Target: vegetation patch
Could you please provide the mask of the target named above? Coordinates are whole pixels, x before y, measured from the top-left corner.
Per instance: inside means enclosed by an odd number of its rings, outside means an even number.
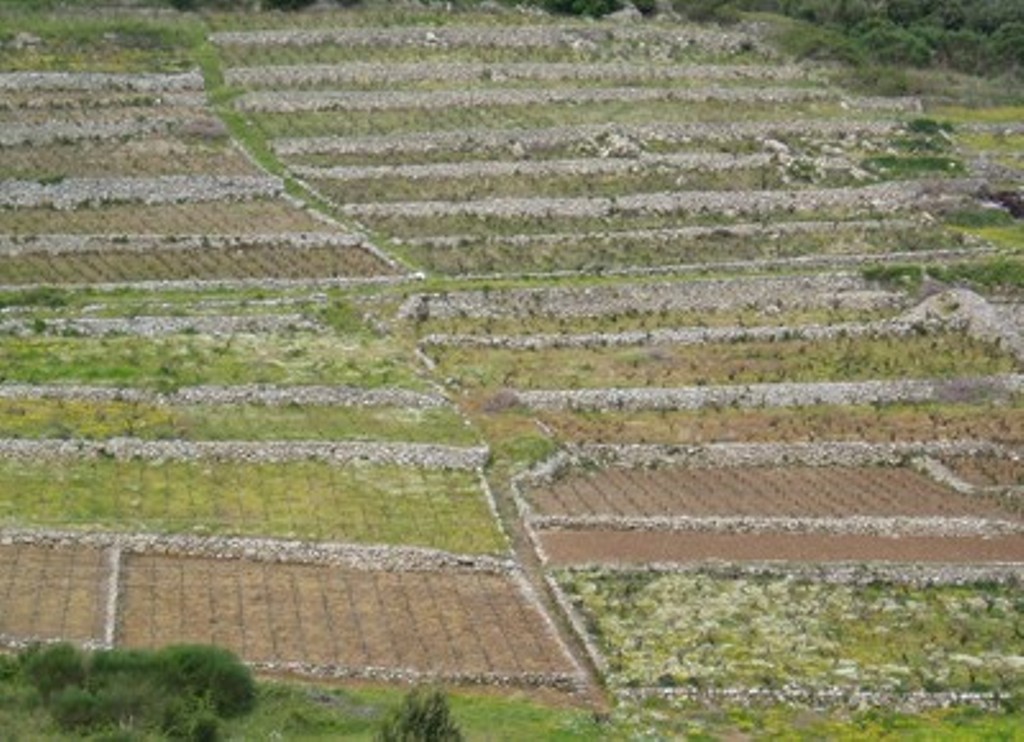
[[[709,441],[782,443],[815,442],[834,440],[877,443],[945,439],[989,440],[1011,444],[1019,442],[1019,431],[1024,428],[1024,398],[1010,405],[993,405],[984,401],[941,404],[857,406],[811,406],[798,409],[753,409],[708,408],[692,411],[635,411],[627,413],[586,411],[540,411],[535,414],[558,439],[577,442],[595,442],[699,444]]]
[[[382,465],[336,466],[315,461],[279,463],[113,461],[109,459],[29,461],[0,459],[0,521],[14,525],[228,535],[252,535],[424,546],[462,553],[490,553],[503,551],[505,542],[489,509],[475,473]]]
[[[289,334],[216,337],[184,334],[152,339],[123,336],[102,338],[72,337],[10,337],[0,340],[5,362],[0,374],[0,381],[36,384],[76,382],[113,386],[143,387],[165,391],[203,384],[243,384],[258,383],[291,385],[330,384],[366,387],[396,386],[417,389],[424,388],[416,374],[407,351],[388,340],[363,336],[343,338],[298,332]]]
[[[894,336],[845,338],[812,341],[796,340],[707,343],[696,346],[671,346],[518,350],[443,347],[433,349],[440,372],[468,387],[543,389],[569,389],[621,387],[662,387],[719,384],[792,383],[822,381],[850,381],[907,377],[938,378],[1009,373],[1018,369],[1013,358],[992,344],[981,342],[962,334],[949,332],[898,337]]]
[[[1023,595],[1020,583],[921,587],[893,584],[844,585],[810,581],[796,577],[732,578],[703,574],[609,573],[583,571],[561,573],[558,578],[585,620],[606,661],[608,681],[614,688],[653,687],[780,689],[791,685],[822,692],[834,689],[901,694],[914,692],[967,691],[1015,695],[1024,690],[1024,659],[1018,654]]]
[[[441,441],[449,445],[474,445],[479,443],[477,435],[451,406],[421,409],[395,407],[339,407],[291,404],[282,406],[238,405],[173,406],[122,401],[94,402],[79,400],[27,399],[0,399],[0,438],[61,439],[79,438],[100,439],[126,436],[152,440],[226,441],[231,440],[291,440],[384,441],[429,443]]]

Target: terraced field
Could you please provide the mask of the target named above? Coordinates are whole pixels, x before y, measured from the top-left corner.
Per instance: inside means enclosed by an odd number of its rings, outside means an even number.
[[[73,45],[33,14],[2,11],[29,36],[0,54],[0,298],[0,639],[6,647],[64,638],[92,646],[148,647],[178,641],[223,643],[263,671],[321,677],[550,687],[639,715],[654,696],[717,704],[797,701],[825,707],[862,703],[911,708],[960,702],[990,707],[1023,687],[1020,605],[1024,595],[1024,300],[1021,226],[994,195],[1021,191],[1020,106],[974,110],[928,96],[876,97],[841,87],[832,68],[789,58],[775,46],[769,20],[706,27],[666,18],[582,22],[504,10],[401,12],[370,6],[289,14],[150,15],[127,9],[103,17]],[[895,658],[881,650],[887,632],[924,631],[934,639]],[[162,39],[143,50],[118,41],[125,18]]]

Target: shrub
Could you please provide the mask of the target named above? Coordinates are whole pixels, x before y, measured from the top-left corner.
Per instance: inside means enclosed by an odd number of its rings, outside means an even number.
[[[451,715],[446,696],[438,689],[417,688],[406,695],[401,706],[392,713],[383,723],[376,738],[384,742],[455,742],[463,739],[460,729]]]
[[[682,16],[692,21],[699,22],[712,22],[726,24],[738,22],[740,18],[739,10],[728,0],[674,0],[673,9]]]
[[[22,673],[38,691],[56,723],[67,731],[83,732],[102,728],[144,731],[159,731],[173,738],[196,740],[215,740],[219,732],[219,717],[235,716],[250,710],[255,700],[255,685],[249,670],[228,651],[214,647],[200,646],[173,646],[156,653],[127,650],[100,651],[88,656],[69,644],[57,644],[43,649],[34,648],[21,656]]]
[[[282,10],[287,11],[298,10],[302,8],[307,7],[313,4],[316,0],[263,0],[262,4],[265,9]]]
[[[159,651],[156,657],[162,679],[167,688],[176,690],[180,695],[193,699],[206,699],[218,715],[225,717],[241,715],[252,709],[256,695],[255,683],[250,670],[230,652],[217,647],[200,645],[175,645]]]
[[[23,656],[23,670],[31,685],[41,694],[44,704],[48,704],[54,694],[70,686],[82,686],[86,676],[86,670],[84,657],[80,650],[68,643],[59,643],[44,647],[31,647]]]
[[[596,17],[600,17],[619,10],[623,7],[620,0],[542,0],[542,5],[546,11],[558,14]]]

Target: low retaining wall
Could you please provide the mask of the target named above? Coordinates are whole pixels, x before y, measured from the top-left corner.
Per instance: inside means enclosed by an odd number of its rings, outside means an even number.
[[[357,462],[427,468],[479,470],[487,463],[490,453],[487,447],[459,447],[430,444],[370,442],[270,441],[261,442],[233,441],[153,441],[130,438],[113,438],[101,441],[0,439],[0,456],[23,460],[82,458],[112,458],[119,461],[139,459],[158,461],[185,461],[208,460],[254,463],[273,463],[314,460],[338,464]]]
[[[109,178],[69,178],[58,183],[44,184],[34,181],[0,181],[0,207],[15,208],[52,207],[61,211],[87,205],[99,205],[107,203],[138,202],[143,204],[194,203],[212,201],[233,201],[277,197],[283,193],[283,183],[279,178],[263,176],[232,176],[191,175],[142,178],[113,177]]]
[[[162,394],[141,389],[76,385],[52,385],[0,384],[0,399],[53,399],[91,401],[95,402],[120,401],[165,405],[264,405],[271,406],[294,405],[374,407],[399,407],[421,409],[449,406],[450,402],[443,395],[395,388],[362,389],[357,387],[248,385],[222,386],[208,385],[182,388],[174,392]]]
[[[852,382],[782,383],[697,387],[527,391],[513,391],[516,401],[529,409],[554,410],[636,411],[641,410],[693,410],[710,407],[760,408],[765,407],[796,407],[818,405],[858,405],[931,402],[1001,401],[1024,392],[1024,374],[1003,375],[940,380],[916,379]]]

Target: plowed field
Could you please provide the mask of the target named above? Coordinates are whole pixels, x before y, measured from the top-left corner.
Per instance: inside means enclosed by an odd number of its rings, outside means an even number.
[[[109,565],[103,550],[84,547],[57,549],[36,546],[0,545],[0,637],[8,639],[61,639],[78,642],[102,640]]]
[[[574,671],[569,660],[538,613],[508,576],[475,572],[410,572],[356,571],[333,567],[150,556],[128,556],[123,573],[123,610],[118,643],[131,647],[157,647],[170,642],[206,642],[228,647],[250,662],[297,662],[355,672],[365,669],[406,670],[455,676],[494,674],[513,676]]]
[[[538,536],[552,566],[595,563],[642,564],[656,562],[693,562],[705,560],[743,561],[843,562],[920,562],[931,563],[1024,562],[1024,535],[989,538],[898,537],[894,538],[855,535],[674,533],[667,532],[592,530],[588,531],[544,531]]]
[[[610,515],[632,517],[686,515],[698,516],[831,517],[869,516],[1014,517],[990,500],[959,494],[911,470],[879,467],[840,468],[834,467],[669,468],[654,470],[609,469],[585,476],[573,476],[529,496],[540,515]]]

